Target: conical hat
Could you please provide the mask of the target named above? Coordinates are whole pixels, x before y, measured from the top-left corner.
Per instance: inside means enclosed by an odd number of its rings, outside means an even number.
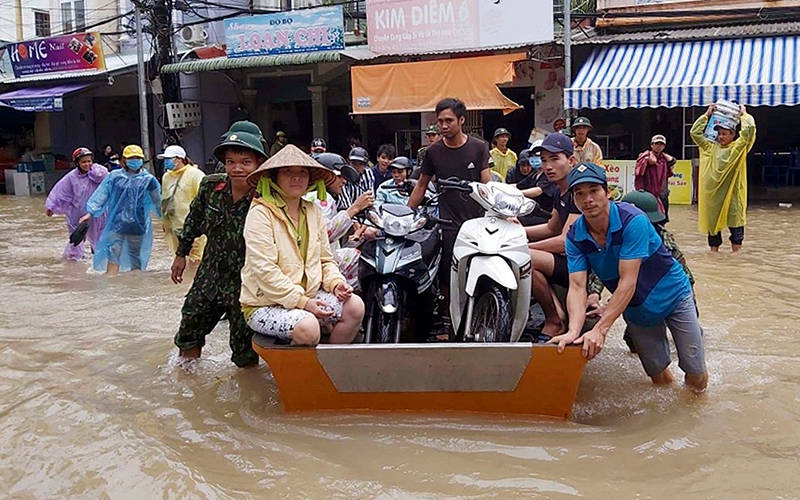
[[[334,173],[316,161],[296,146],[290,144],[283,147],[280,151],[260,165],[257,170],[248,176],[247,181],[253,187],[257,186],[259,180],[267,171],[287,167],[304,167],[309,169],[310,173],[310,185],[322,178],[327,186],[334,182],[337,179]]]

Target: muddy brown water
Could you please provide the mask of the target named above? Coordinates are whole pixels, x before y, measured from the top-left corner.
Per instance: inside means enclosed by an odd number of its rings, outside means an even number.
[[[680,387],[653,388],[635,357],[626,353],[618,324],[603,355],[588,364],[574,410],[574,421],[556,422],[477,415],[375,415],[283,414],[268,367],[239,371],[230,362],[225,323],[210,336],[203,360],[187,372],[176,365],[172,340],[188,283],[177,287],[169,281],[170,256],[162,239],[156,241],[150,271],[111,278],[87,272],[89,263],[62,262],[59,257],[67,237],[63,219],[46,219],[42,199],[0,196],[0,498],[177,498],[303,498],[414,499],[473,498],[797,498],[800,493],[800,343],[798,339],[800,265],[800,207],[781,209],[775,204],[750,209],[745,248],[739,255],[707,253],[704,237],[696,232],[696,212],[689,207],[674,207],[671,226],[695,273],[711,377],[709,392],[698,399]]]

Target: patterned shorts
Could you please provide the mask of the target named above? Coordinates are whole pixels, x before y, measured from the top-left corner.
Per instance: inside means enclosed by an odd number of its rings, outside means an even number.
[[[300,321],[309,317],[315,317],[312,313],[302,309],[287,309],[281,306],[269,306],[256,309],[247,321],[248,326],[253,330],[261,334],[276,337],[280,339],[291,340],[293,330]],[[333,316],[323,319],[318,319],[321,327],[331,327],[340,321],[342,314],[342,304],[334,294],[320,290],[314,298],[325,303],[329,309],[333,311]]]

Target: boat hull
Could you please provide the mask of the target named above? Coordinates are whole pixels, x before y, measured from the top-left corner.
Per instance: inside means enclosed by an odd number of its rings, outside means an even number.
[[[314,348],[278,346],[268,337],[255,335],[252,346],[273,372],[284,409],[290,412],[317,411],[402,411],[425,412],[473,412],[539,416],[566,420],[570,416],[586,361],[579,347],[569,347],[559,354],[554,346],[525,343],[491,344],[461,344],[321,345]]]

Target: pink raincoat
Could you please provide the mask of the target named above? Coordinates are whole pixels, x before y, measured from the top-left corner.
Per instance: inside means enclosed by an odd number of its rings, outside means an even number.
[[[89,171],[84,175],[79,168],[75,168],[62,178],[53,188],[49,194],[44,206],[55,214],[66,215],[68,232],[71,234],[79,224],[79,219],[87,213],[86,209],[87,201],[108,174],[107,169],[99,164],[93,164]],[[93,249],[105,225],[105,215],[98,218],[91,218],[87,237]],[[68,242],[61,258],[72,260],[81,260],[84,255],[84,243],[80,243],[77,247]]]

